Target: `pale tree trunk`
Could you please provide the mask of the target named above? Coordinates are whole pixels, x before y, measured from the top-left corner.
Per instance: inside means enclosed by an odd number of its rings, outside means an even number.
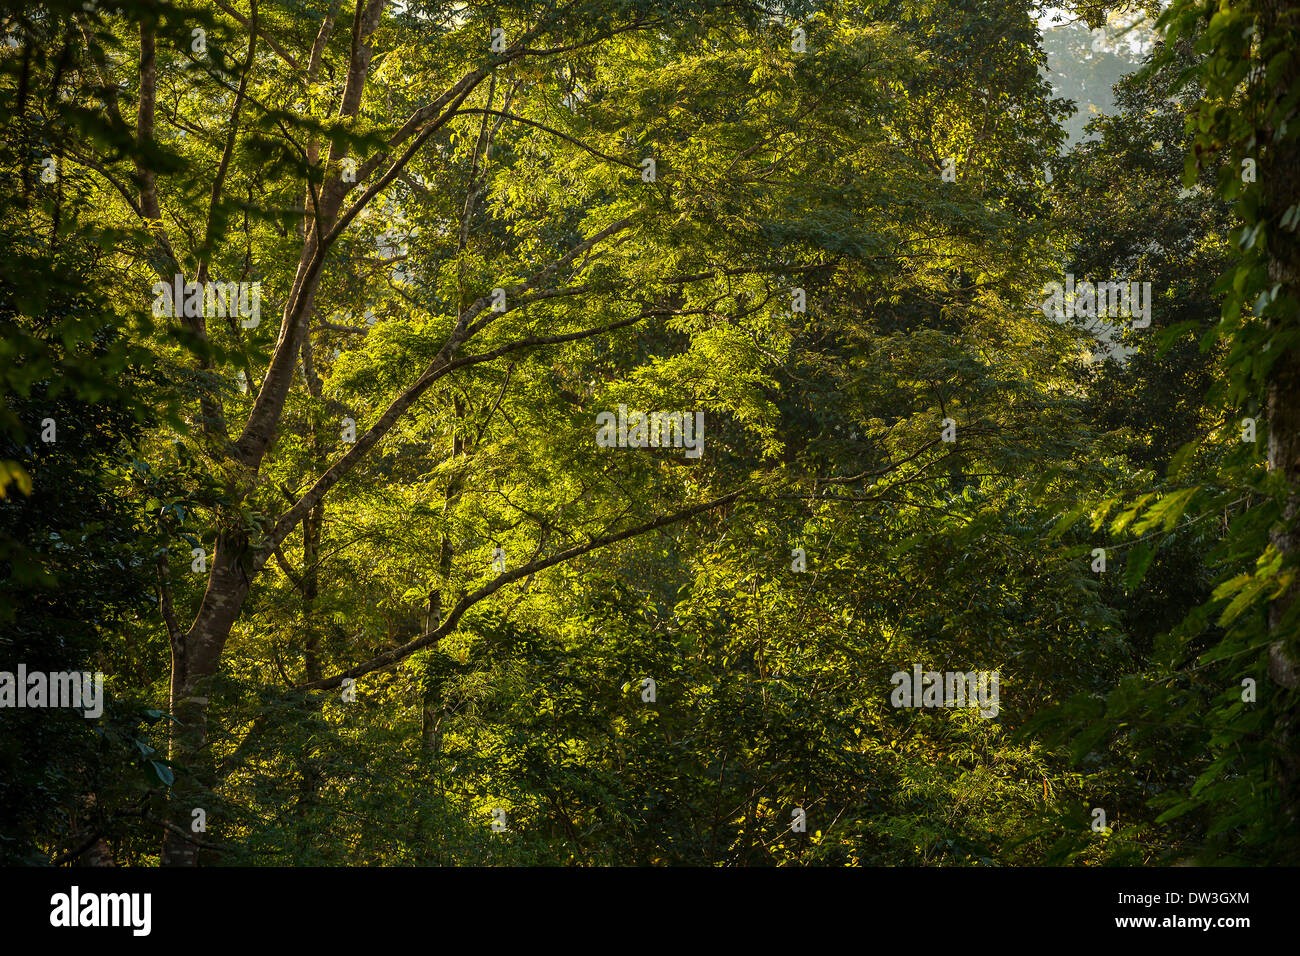
[[[255,573],[247,535],[237,528],[238,511],[222,517],[229,524],[218,534],[206,591],[194,622],[184,635],[172,638],[171,711],[173,718],[169,740],[169,757],[178,769],[170,799],[161,860],[163,865],[196,865],[198,844],[187,839],[194,808],[201,808],[215,781],[206,732],[209,689],[232,625],[249,593],[249,573]],[[319,251],[321,233],[314,227],[308,228],[297,276],[289,297],[277,347],[254,404],[254,410],[233,450],[243,465],[255,474],[278,426],[293,367],[298,361],[321,272],[308,267]],[[352,50],[340,115],[356,116],[372,54],[371,40],[383,8],[382,0],[358,0],[353,26]],[[141,101],[138,128],[141,141],[152,140],[155,75],[153,29],[141,28]],[[340,182],[327,182],[319,211],[322,229],[329,229],[336,217],[344,192]],[[142,191],[153,204],[145,209],[152,220],[162,222],[150,173]],[[318,69],[319,54],[314,48],[312,68]],[[331,150],[330,161],[337,164],[337,150]],[[215,424],[205,414],[205,427]],[[214,207],[220,191],[214,189]]]
[[[308,681],[318,680],[321,676],[320,647],[320,630],[315,618],[315,605],[319,592],[320,543],[324,516],[324,505],[317,505],[304,520],[304,544],[303,548],[304,566],[302,598],[304,619],[306,629],[304,655],[305,672]]]
[[[190,833],[194,808],[210,811],[208,797],[212,792],[214,777],[206,731],[210,686],[232,625],[239,613],[250,586],[244,563],[248,553],[247,539],[241,534],[218,534],[206,591],[194,623],[179,640],[174,640],[169,709],[174,719],[170,726],[169,757],[177,769],[168,810],[170,826],[165,831],[161,863],[165,865],[196,865],[198,843],[185,838]]]
[[[483,115],[467,179],[466,194],[458,239],[458,255],[468,246],[470,226],[480,185],[480,154],[484,153],[483,164],[487,162],[486,154],[496,130],[489,134],[488,115]],[[444,716],[440,690],[426,680],[426,685],[422,698],[421,749],[427,758],[436,759],[440,749],[442,724]],[[449,582],[454,554],[453,542],[445,529],[440,540],[436,587],[428,594],[428,608],[424,628],[425,633],[434,631],[441,623],[443,611],[443,594]],[[467,452],[466,443],[460,429],[466,414],[462,398],[458,394],[452,398],[456,427],[453,433],[451,454],[453,462]],[[460,472],[454,470],[448,481],[443,504],[444,520],[448,519],[456,507],[463,481]],[[489,85],[488,102],[490,108],[495,101],[496,79],[493,75]],[[465,268],[463,258],[459,266],[460,286],[462,297],[465,283]]]
[[[324,504],[320,503],[310,510],[303,523],[303,569],[300,587],[304,628],[304,671],[308,681],[319,680],[322,676],[320,652],[320,628],[316,619],[315,606],[319,593],[322,530],[324,519]],[[299,755],[300,780],[298,814],[303,816],[316,804],[321,775],[309,748],[304,748]],[[326,451],[323,442],[319,408],[311,408],[310,423],[315,466],[318,472],[326,466]],[[303,343],[303,369],[312,398],[319,402],[322,392],[320,379],[316,376],[311,361],[311,344],[309,336]],[[319,702],[307,704],[308,711],[319,710]]]
[[[453,542],[445,529],[440,539],[438,569],[438,584],[428,595],[428,611],[425,622],[425,632],[433,631],[441,624],[443,609],[443,592],[448,585],[454,556]],[[424,692],[422,702],[422,726],[421,731],[422,749],[427,756],[436,757],[440,748],[443,708],[440,691],[430,682]],[[443,510],[444,518],[449,518],[456,507],[462,484],[461,474],[457,471],[449,478],[444,498]],[[466,452],[465,442],[458,428],[452,439],[452,457],[454,461]],[[457,395],[453,400],[456,422],[459,427],[465,415],[462,399]]]

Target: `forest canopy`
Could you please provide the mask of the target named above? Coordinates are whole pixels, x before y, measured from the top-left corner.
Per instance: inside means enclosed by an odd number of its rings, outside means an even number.
[[[1300,466],[1300,61],[1296,5],[1288,0],[1040,5],[1022,0],[526,0],[488,4],[434,0],[63,0],[3,7],[0,78],[0,863],[34,865],[1256,865],[1300,862],[1296,567]],[[1076,20],[1108,44],[1140,27],[1139,62],[1109,89],[1048,79],[1047,16]],[[1084,117],[1066,91],[1086,89],[1098,106]]]

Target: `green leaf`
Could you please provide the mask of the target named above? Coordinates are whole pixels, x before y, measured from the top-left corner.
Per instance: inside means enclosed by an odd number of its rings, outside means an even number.
[[[173,786],[175,778],[172,769],[162,762],[155,760],[150,760],[149,763],[160,781],[166,786]]]

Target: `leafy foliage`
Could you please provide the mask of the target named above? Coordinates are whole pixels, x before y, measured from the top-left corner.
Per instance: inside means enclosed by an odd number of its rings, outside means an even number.
[[[1266,421],[1272,363],[1294,351],[1292,282],[1269,262],[1270,238],[1297,218],[1241,185],[1234,164],[1257,146],[1261,121],[1281,141],[1292,95],[1272,84],[1290,54],[1237,36],[1256,14],[1243,4],[1172,6],[1163,45],[1068,151],[1064,124],[1075,107],[1051,89],[1036,12],[1021,0],[776,4],[633,0],[485,3],[187,2],[40,5],[6,12],[4,173],[20,184],[0,212],[2,666],[105,670],[112,702],[102,721],[27,711],[4,724],[3,854],[17,860],[335,865],[1107,865],[1292,861],[1278,743],[1295,710],[1291,693],[1265,679],[1271,648],[1294,627],[1288,484],[1238,432],[1244,414]],[[1153,324],[1094,333],[1043,317],[1041,289],[1066,275],[1151,283]],[[596,416],[622,408],[703,416],[702,450],[602,447]],[[999,710],[895,706],[890,681],[913,670],[999,674]],[[258,284],[259,316],[160,309],[179,281]],[[1252,56],[1269,65],[1244,94]],[[1086,4],[1090,24],[1120,5]]]

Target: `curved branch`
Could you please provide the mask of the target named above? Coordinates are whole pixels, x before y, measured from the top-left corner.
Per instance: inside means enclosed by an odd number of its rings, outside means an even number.
[[[562,335],[533,337],[519,340],[488,352],[447,361],[429,370],[391,403],[376,423],[357,439],[353,447],[325,471],[302,497],[277,521],[266,542],[254,557],[253,568],[260,569],[270,555],[332,487],[355,467],[374,444],[388,432],[396,421],[434,382],[455,370],[489,361],[514,351],[529,347],[573,341],[601,334],[636,322],[655,313],[647,312],[605,326]]]
[[[538,122],[506,111],[475,107],[456,110],[458,115],[481,114],[494,116],[531,126],[571,143],[586,151],[592,155],[604,160],[633,169],[639,169],[639,165],[601,152],[576,138]]]
[[[297,686],[293,690],[322,690],[341,686],[343,679],[354,678],[398,662],[420,649],[435,644],[455,627],[466,610],[507,584],[603,547],[671,525],[737,500],[745,493],[740,489],[728,494],[656,519],[623,531],[599,537],[585,544],[577,545],[545,558],[537,559],[499,576],[461,599],[437,628],[336,675]]]

